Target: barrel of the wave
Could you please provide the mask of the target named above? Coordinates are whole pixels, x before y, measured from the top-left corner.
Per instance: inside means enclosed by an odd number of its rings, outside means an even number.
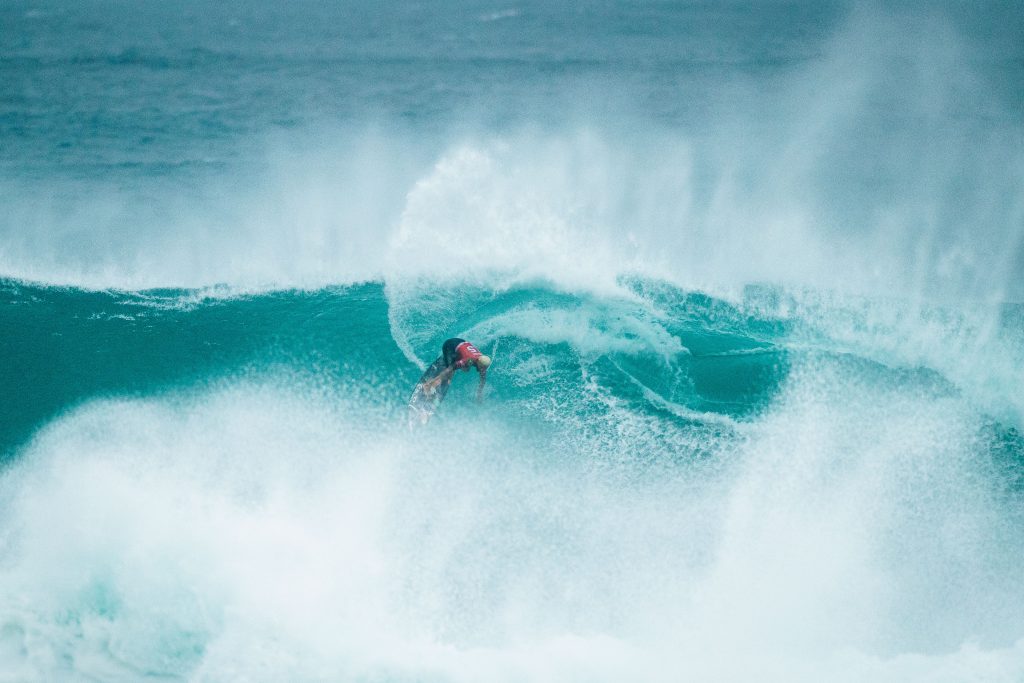
[[[478,402],[482,400],[487,371],[491,363],[491,358],[481,353],[472,343],[460,338],[450,338],[443,343],[441,354],[427,369],[417,383],[409,400],[409,426],[426,424],[444,399],[456,371],[461,369],[467,372],[474,366],[480,375],[476,398]]]

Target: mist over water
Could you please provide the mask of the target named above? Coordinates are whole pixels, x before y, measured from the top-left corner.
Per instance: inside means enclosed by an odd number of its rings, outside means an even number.
[[[650,264],[688,285],[735,286],[759,279],[937,299],[960,296],[992,303],[1021,299],[1023,210],[1018,187],[1022,169],[1019,10],[995,3],[971,13],[957,6],[771,5],[765,7],[619,4],[606,8],[530,5],[489,13],[476,6],[339,7],[185,4],[177,21],[149,3],[132,13],[102,3],[9,8],[4,78],[11,92],[3,129],[10,152],[3,166],[5,272],[16,277],[93,286],[190,286],[238,282],[285,287],[382,277],[392,248],[442,229],[483,234],[487,254],[515,252],[508,235],[537,236],[515,260],[554,258],[564,250],[554,237],[584,240],[610,254],[614,271]]]
[[[1024,132],[1024,13],[1017,3],[455,3],[207,3],[17,2],[0,8],[0,392],[0,680],[731,681],[1017,681],[1024,677]],[[443,407],[424,429],[408,430],[404,403],[421,372],[449,336],[467,337],[495,358],[483,405],[474,404],[475,377],[459,374]]]

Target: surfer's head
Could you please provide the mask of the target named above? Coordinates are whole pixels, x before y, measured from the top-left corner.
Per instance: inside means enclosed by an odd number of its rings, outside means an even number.
[[[483,370],[487,369],[491,363],[491,358],[486,355],[481,355],[475,359],[475,363],[477,367]]]

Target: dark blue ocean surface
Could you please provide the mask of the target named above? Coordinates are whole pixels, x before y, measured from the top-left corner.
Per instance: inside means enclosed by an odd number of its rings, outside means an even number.
[[[0,264],[10,277],[94,285],[198,285],[247,280],[288,285],[309,277],[322,284],[350,278],[354,262],[365,265],[363,276],[381,277],[380,256],[341,257],[339,244],[354,235],[388,239],[403,218],[409,191],[463,146],[493,156],[501,144],[512,146],[494,163],[540,177],[552,172],[585,180],[523,201],[541,206],[562,200],[589,212],[580,230],[636,234],[639,254],[672,252],[674,274],[701,285],[765,278],[832,286],[836,267],[850,270],[838,285],[990,300],[1024,298],[1017,196],[1024,106],[1022,21],[1018,3],[932,4],[612,2],[576,3],[402,3],[18,2],[0,7],[0,196],[8,208],[0,223],[4,244]],[[313,261],[302,247],[289,260],[239,251],[246,242],[309,245],[313,233],[332,250]],[[487,218],[462,212],[452,218],[487,231]]]

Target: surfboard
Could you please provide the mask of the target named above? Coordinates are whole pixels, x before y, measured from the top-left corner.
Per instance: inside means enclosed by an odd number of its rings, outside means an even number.
[[[429,386],[429,381],[433,379],[445,369],[443,357],[439,357],[423,374],[417,383],[409,400],[409,425],[426,424],[432,416],[445,396],[451,383],[451,378],[434,386]]]

